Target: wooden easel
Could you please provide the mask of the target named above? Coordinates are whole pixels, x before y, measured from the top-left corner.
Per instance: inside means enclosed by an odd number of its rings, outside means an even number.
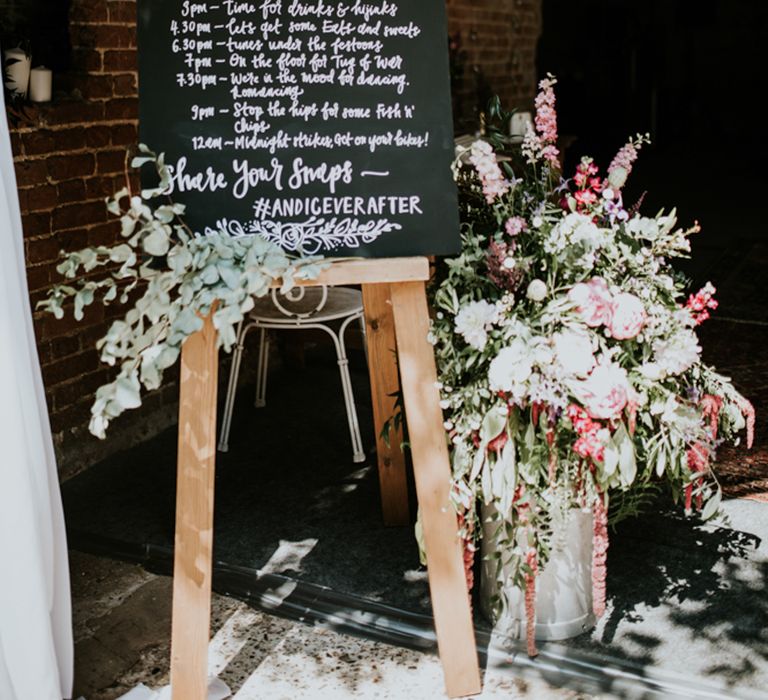
[[[392,335],[386,321],[388,297],[391,302],[416,485],[427,553],[429,583],[439,652],[449,697],[477,694],[482,689],[456,516],[449,501],[450,469],[432,348],[427,339],[429,324],[425,287],[429,271],[426,257],[349,261],[336,263],[308,285],[363,284],[369,331],[369,355],[377,430],[392,405],[385,400],[392,387],[394,363],[387,340]],[[212,571],[214,484],[216,441],[216,403],[218,362],[215,330],[209,316],[201,330],[187,339],[182,348],[181,371],[171,665],[172,700],[205,700],[207,696],[207,655],[210,627],[210,603]],[[380,452],[382,496],[386,522],[394,523],[408,519],[404,471],[396,460],[387,464]]]

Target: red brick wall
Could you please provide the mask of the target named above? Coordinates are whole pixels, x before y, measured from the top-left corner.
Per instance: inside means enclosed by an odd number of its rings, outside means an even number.
[[[477,113],[485,108],[488,98],[494,94],[500,95],[504,108],[532,109],[536,86],[536,47],[542,29],[541,0],[447,0],[449,34],[454,38],[459,34],[461,59],[463,69],[460,81],[454,83],[454,110],[458,129],[465,131],[477,126]]]
[[[33,110],[31,123],[15,127],[12,136],[23,221],[29,285],[33,304],[43,298],[51,284],[59,279],[55,269],[60,250],[112,242],[118,236],[115,222],[107,220],[104,198],[125,184],[125,150],[137,141],[136,5],[133,0],[72,0],[70,15],[70,39],[73,51],[71,71],[65,76],[56,75],[54,103]],[[105,310],[99,305],[91,308],[84,322],[75,323],[70,316],[60,322],[36,312],[35,325],[60,469],[65,474],[73,473],[111,452],[169,425],[174,419],[176,388],[171,384],[148,397],[142,410],[130,412],[115,423],[106,442],[97,441],[86,433],[93,391],[112,376],[113,370],[99,363],[94,342],[103,335],[111,319],[121,314],[119,308]],[[535,83],[534,50],[540,27],[540,0],[447,0],[451,33],[460,32],[466,54],[466,75],[459,100],[472,111],[475,77],[483,75],[508,103],[530,104]]]
[[[33,305],[44,297],[51,283],[59,280],[55,268],[61,249],[74,250],[87,245],[107,244],[117,239],[115,221],[108,221],[104,198],[125,184],[125,150],[137,142],[136,3],[128,0],[73,0],[70,15],[70,37],[72,45],[72,70],[65,76],[55,75],[55,98],[52,104],[28,109],[32,118],[17,125],[12,135],[23,224],[29,286]],[[98,305],[91,308],[84,322],[76,323],[70,315],[60,322],[50,316],[35,312],[35,327],[54,436],[62,472],[72,473],[127,442],[127,438],[168,424],[172,411],[158,411],[173,398],[173,387],[150,398],[138,416],[128,416],[117,424],[111,440],[103,444],[86,434],[90,405],[96,388],[110,378],[114,372],[99,362],[95,344],[119,309],[109,310]]]

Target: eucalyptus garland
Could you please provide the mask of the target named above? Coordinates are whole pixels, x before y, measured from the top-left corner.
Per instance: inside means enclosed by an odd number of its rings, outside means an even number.
[[[153,390],[161,385],[164,371],[177,363],[184,340],[203,327],[203,318],[211,314],[219,345],[229,352],[235,342],[237,326],[254,306],[254,298],[264,296],[278,280],[284,293],[298,280],[312,280],[329,264],[320,257],[294,257],[259,236],[235,237],[224,231],[201,235],[193,233],[183,221],[185,206],[171,201],[166,195],[171,178],[163,157],[140,145],[140,156],[133,158],[130,166],[137,168],[153,163],[157,170],[158,185],[135,194],[127,186],[105,201],[108,211],[121,219],[120,240],[113,245],[90,247],[66,254],[56,270],[69,282],[53,287],[46,299],[37,305],[60,319],[70,307],[75,319],[83,320],[85,308],[99,301],[106,305],[116,303],[129,306],[123,318],[112,323],[105,336],[96,343],[102,362],[117,368],[117,377],[97,390],[89,426],[90,432],[103,440],[111,420],[142,403],[142,389]]]

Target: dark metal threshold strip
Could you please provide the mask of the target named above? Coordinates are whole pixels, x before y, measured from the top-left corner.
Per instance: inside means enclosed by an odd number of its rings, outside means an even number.
[[[753,689],[740,689],[605,655],[552,643],[539,643],[539,655],[534,659],[528,658],[524,641],[499,638],[487,629],[475,628],[480,662],[484,667],[505,672],[514,677],[543,680],[552,686],[611,697],[637,699],[684,698],[728,700],[740,698],[757,700],[768,699],[768,694]],[[216,592],[245,602],[255,609],[285,618],[328,628],[338,632],[424,652],[436,653],[437,648],[432,616],[407,611],[354,595],[339,593],[329,588],[275,574],[262,574],[255,569],[215,561],[213,575],[213,588]],[[173,548],[165,546],[131,543],[82,531],[69,531],[68,536],[70,548],[83,552],[140,564],[151,573],[171,576],[173,567]]]

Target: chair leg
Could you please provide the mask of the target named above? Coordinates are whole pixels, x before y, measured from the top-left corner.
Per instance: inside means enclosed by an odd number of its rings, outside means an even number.
[[[228,440],[231,426],[237,383],[244,346],[243,343],[245,334],[240,323],[237,333],[237,343],[233,353],[227,392],[218,448],[219,452],[228,452]]]
[[[266,406],[266,392],[269,345],[269,340],[266,328],[260,328],[259,347],[256,383],[256,392],[254,406],[260,408]]]
[[[369,365],[368,349],[367,340],[367,330],[365,316],[364,314],[359,317],[359,321],[361,329],[362,340],[366,365]]]
[[[350,433],[353,449],[353,462],[357,463],[364,462],[366,458],[363,448],[351,381],[346,353],[344,338],[346,330],[352,317],[342,324],[336,344],[338,362]]]

